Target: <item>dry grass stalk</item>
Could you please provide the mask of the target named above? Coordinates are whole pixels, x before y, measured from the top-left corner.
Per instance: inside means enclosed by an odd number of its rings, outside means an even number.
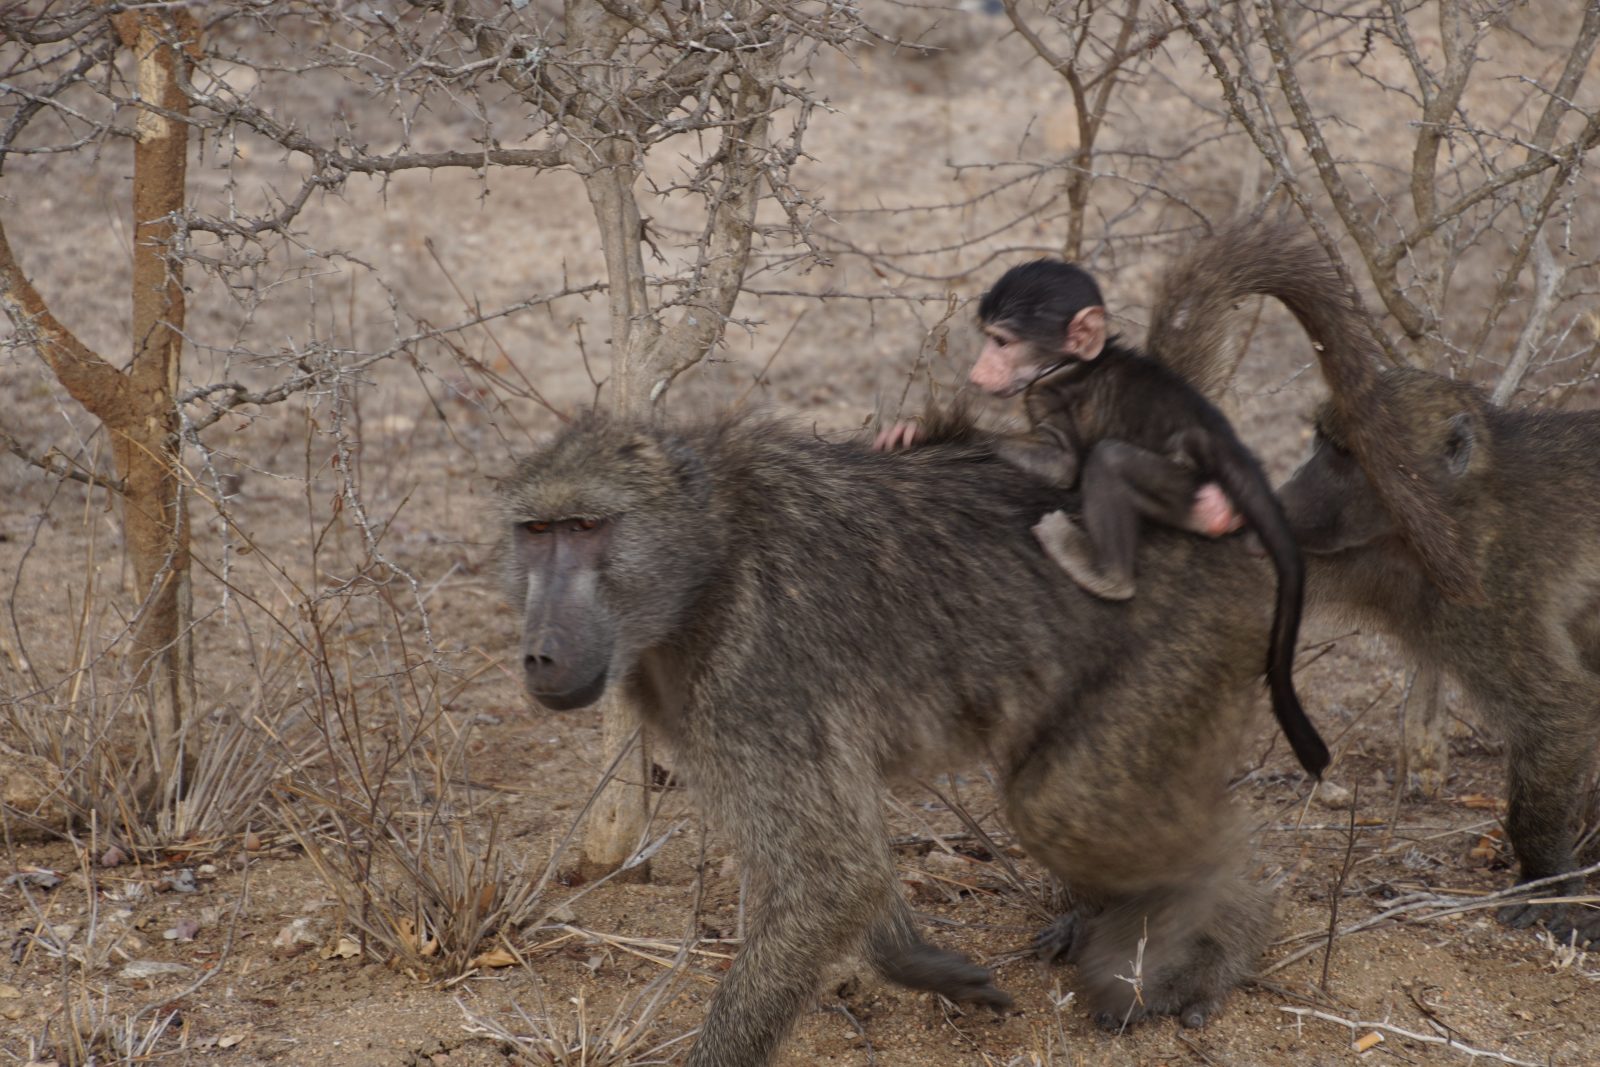
[[[532,1011],[517,1005],[509,1019],[492,1018],[478,1013],[457,1001],[467,1019],[464,1028],[470,1033],[491,1037],[511,1047],[519,1062],[547,1067],[645,1067],[673,1062],[678,1047],[696,1035],[698,1029],[668,1035],[660,1013],[682,993],[688,972],[686,963],[694,941],[686,939],[671,967],[657,976],[637,993],[622,1000],[604,1020],[592,1019],[582,992],[572,999],[572,1010],[558,1018],[545,998],[542,985],[535,979],[533,985],[536,1007]]]

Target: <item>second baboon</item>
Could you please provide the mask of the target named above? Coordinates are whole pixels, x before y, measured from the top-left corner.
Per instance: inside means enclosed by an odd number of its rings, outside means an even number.
[[[1043,941],[1077,960],[1085,1003],[1109,1026],[1164,1012],[1200,1026],[1251,970],[1270,930],[1271,896],[1250,880],[1250,852],[1227,794],[1228,774],[1251,719],[1270,613],[1265,566],[1242,545],[1154,530],[1143,540],[1140,596],[1115,606],[1087,594],[1044,555],[1030,529],[1041,515],[1074,502],[997,458],[992,439],[960,423],[930,431],[928,446],[888,455],[759,419],[734,419],[671,428],[585,419],[523,462],[501,488],[509,593],[523,615],[522,663],[529,694],[551,709],[584,707],[609,686],[625,686],[715,824],[729,834],[749,873],[748,939],[716,993],[689,1067],[765,1065],[818,985],[824,967],[857,946],[887,978],[958,999],[1005,1004],[984,970],[919,938],[898,888],[881,812],[882,782],[907,773],[933,773],[983,754],[1002,772],[1007,816],[1025,848],[1072,889],[1084,906]],[[1141,983],[1126,982],[1143,941]]]
[[[1345,444],[1348,427],[1327,407],[1319,414],[1315,450],[1282,490],[1287,511],[1309,558],[1311,599],[1347,618],[1375,624],[1397,637],[1414,657],[1435,664],[1454,677],[1505,739],[1510,790],[1506,829],[1524,882],[1575,870],[1574,843],[1600,740],[1600,499],[1600,412],[1511,411],[1497,407],[1472,385],[1413,369],[1395,369],[1384,374],[1381,386],[1396,408],[1407,413],[1415,447],[1431,459],[1417,473],[1444,489],[1445,499],[1472,531],[1486,600],[1480,604],[1453,604],[1434,586]],[[1600,940],[1600,908],[1523,903],[1501,908],[1500,919],[1519,928],[1540,920],[1562,941],[1575,932],[1579,944]],[[1542,895],[1563,895],[1560,885]]]
[[[1308,600],[1353,622],[1374,624],[1397,637],[1410,654],[1451,674],[1506,740],[1509,786],[1508,834],[1524,882],[1558,875],[1576,868],[1575,837],[1600,741],[1600,506],[1600,412],[1514,411],[1498,407],[1470,384],[1408,367],[1378,372],[1377,351],[1321,249],[1282,227],[1245,225],[1201,244],[1172,269],[1152,327],[1152,347],[1187,363],[1187,376],[1214,386],[1230,373],[1220,357],[1238,299],[1253,292],[1277,297],[1299,316],[1342,381],[1330,376],[1335,397],[1318,412],[1315,450],[1279,493],[1306,557]],[[1501,908],[1500,920],[1518,927],[1542,920],[1557,937],[1600,942],[1600,911],[1593,907],[1523,904]],[[1372,440],[1374,411],[1382,414],[1381,432],[1403,462],[1375,462],[1359,448]],[[1396,466],[1428,503],[1391,490]],[[1239,264],[1238,269],[1218,273],[1217,262]],[[1433,565],[1446,552],[1444,574]]]

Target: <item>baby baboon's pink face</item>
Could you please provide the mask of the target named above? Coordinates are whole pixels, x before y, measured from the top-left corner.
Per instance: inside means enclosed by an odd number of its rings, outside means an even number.
[[[1036,375],[1038,368],[1032,365],[1036,361],[1033,347],[1020,339],[1015,334],[1001,326],[990,325],[983,328],[984,342],[979,357],[969,374],[970,383],[992,395],[1003,397],[1014,395],[1027,387]]]

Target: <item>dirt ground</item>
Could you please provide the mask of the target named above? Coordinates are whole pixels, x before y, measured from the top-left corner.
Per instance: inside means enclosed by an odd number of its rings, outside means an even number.
[[[1445,898],[1359,931],[1327,936],[1425,894],[1454,894],[1462,904],[1510,884],[1509,852],[1495,834],[1504,790],[1501,748],[1452,693],[1451,777],[1436,801],[1400,796],[1394,771],[1409,668],[1379,636],[1313,622],[1305,633],[1298,687],[1337,755],[1328,795],[1315,796],[1262,715],[1257,747],[1240,762],[1237,792],[1257,819],[1262,877],[1280,883],[1279,938],[1262,960],[1263,974],[1202,1031],[1161,1020],[1117,1035],[1098,1031],[1075,1002],[1073,970],[1040,966],[1025,953],[1047,895],[1040,870],[1010,847],[981,766],[942,781],[1001,847],[995,856],[933,795],[907,786],[889,810],[902,879],[932,938],[992,965],[1017,1006],[1003,1015],[964,1010],[882,983],[857,961],[842,962],[784,1049],[783,1065],[1334,1065],[1365,1058],[1412,1064],[1600,1064],[1600,959],[1494,923],[1491,908],[1446,913]],[[739,926],[737,858],[695,819],[686,791],[665,787],[656,826],[682,826],[654,857],[650,884],[586,887],[557,880],[547,891],[555,917],[518,937],[526,965],[481,969],[462,982],[430,982],[349,951],[350,923],[310,859],[267,813],[254,837],[151,850],[117,866],[102,866],[105,844],[86,829],[42,840],[10,821],[2,876],[37,868],[63,876],[54,888],[15,880],[0,887],[0,919],[12,938],[0,971],[0,1062],[24,1063],[59,1049],[63,1005],[89,1004],[138,1028],[178,1013],[153,1049],[158,1062],[464,1067],[523,1061],[474,1017],[528,1036],[539,1018],[558,1032],[595,1031],[657,977],[689,932],[705,940],[652,1031],[666,1042],[698,1025]],[[501,850],[537,872],[570,826],[599,771],[597,716],[531,709],[505,667],[517,621],[500,599],[489,555],[491,479],[555,420],[530,402],[491,403],[457,368],[377,367],[360,401],[362,485],[391,552],[426,588],[432,632],[462,679],[444,708],[444,726],[462,745],[461,819],[480,840],[494,819]],[[816,120],[806,178],[840,219],[880,204],[948,203],[988,186],[988,175],[947,165],[1061,151],[1071,136],[1059,85],[981,21],[953,55],[927,61],[872,52],[819,61],[817,75],[838,112]],[[438,264],[473,298],[491,306],[593,271],[599,258],[582,190],[559,176],[530,185],[442,174],[352,189],[315,207],[306,225],[371,262],[411,316],[445,322],[461,309]],[[767,297],[739,306],[757,323],[679,390],[678,411],[715,408],[742,398],[842,435],[898,409],[908,380],[955,383],[970,356],[965,333],[949,353],[918,360],[938,304]],[[134,596],[104,499],[0,457],[0,583],[10,607],[0,679],[7,704],[37,699],[35,677],[66,677],[90,574],[102,612]],[[125,168],[112,154],[22,158],[9,162],[0,213],[38,286],[92,345],[125,350]],[[302,571],[333,492],[314,405],[219,426],[224,458],[244,474],[231,514],[258,547],[234,558],[234,579],[274,611],[290,610],[265,560]],[[355,267],[247,310],[197,279],[189,378],[202,384],[233,368],[221,354],[238,342],[266,350],[312,328],[357,347],[376,347],[390,325],[383,291]],[[1302,454],[1318,386],[1302,338],[1269,312],[1237,382],[1240,430],[1282,477]],[[597,301],[509,318],[478,344],[487,359],[500,350],[557,405],[580,403],[592,391],[575,339],[582,320],[590,358],[603,359],[604,305]],[[247,700],[244,657],[270,658],[270,626],[243,640],[248,610],[226,607],[215,577],[199,577],[201,687],[219,706]],[[43,447],[89,438],[90,420],[54,391],[34,356],[16,349],[4,355],[8,430]],[[875,248],[935,247],[1016,206],[1003,197],[974,210],[862,219],[853,233]],[[1166,177],[1220,219],[1247,178],[1239,151],[1188,156]],[[1134,242],[1098,248],[1096,262],[1136,335],[1155,255]],[[1178,137],[1187,105],[1157,83],[1128,87],[1122,137]],[[900,290],[973,297],[994,266],[971,252],[927,258],[929,280]],[[875,283],[869,261],[843,256],[802,279],[809,290],[865,291]],[[1056,221],[1044,214],[1005,233],[1005,249],[1052,248]],[[197,558],[221,560],[222,524],[196,509]],[[309,114],[341,104],[307,89],[288,103]],[[358,536],[337,532],[335,563],[360,557]],[[215,193],[223,178],[200,167],[196,194]],[[1376,121],[1367,148],[1378,155],[1388,134]],[[757,285],[786,289],[795,279],[762,274]]]

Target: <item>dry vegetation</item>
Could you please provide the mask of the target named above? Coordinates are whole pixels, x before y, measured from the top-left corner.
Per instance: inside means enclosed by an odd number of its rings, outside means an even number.
[[[1505,402],[1593,406],[1600,336],[1590,163],[1597,132],[1594,5],[1444,4],[1361,12],[1272,4],[864,5],[786,5],[778,35],[769,9],[617,3],[565,33],[555,5],[201,5],[186,19],[64,3],[0,5],[0,270],[11,327],[3,351],[0,673],[0,912],[13,936],[0,973],[0,1063],[646,1064],[678,1057],[741,933],[739,864],[660,765],[589,714],[530,710],[506,664],[516,620],[499,602],[487,508],[494,475],[574,408],[596,402],[685,413],[751,402],[842,437],[954,387],[973,351],[967,303],[1006,261],[1066,251],[1098,272],[1127,333],[1140,333],[1149,279],[1167,251],[1236,210],[1303,211],[1347,266],[1393,354],[1483,382]],[[1489,916],[1511,873],[1499,830],[1499,750],[1444,687],[1443,719],[1415,715],[1427,689],[1377,636],[1310,628],[1299,688],[1338,754],[1330,789],[1314,795],[1266,726],[1238,770],[1282,894],[1282,939],[1221,1019],[1197,1034],[1163,1021],[1121,1036],[1098,1033],[1073,1003],[1071,969],[1041,970],[1022,952],[1053,891],[1012,844],[980,767],[890,800],[902,879],[935,938],[994,964],[1020,1008],[1004,1018],[961,1012],[844,966],[787,1048],[785,1064],[1343,1064],[1356,1041],[1408,1063],[1600,1063],[1600,956],[1498,928]],[[1299,457],[1318,385],[1303,338],[1266,306],[1234,386],[1242,432],[1281,476]],[[134,153],[154,115],[142,56],[175,42],[175,82],[188,110],[187,171],[168,207],[136,217],[132,195],[156,173]],[[619,769],[629,870],[607,879],[580,862],[583,817],[604,771]],[[140,443],[109,400],[73,387],[84,352],[166,398],[162,430]],[[1395,774],[1403,720],[1443,737],[1415,778]],[[168,590],[174,630],[151,630]],[[601,90],[636,94],[611,112]]]

